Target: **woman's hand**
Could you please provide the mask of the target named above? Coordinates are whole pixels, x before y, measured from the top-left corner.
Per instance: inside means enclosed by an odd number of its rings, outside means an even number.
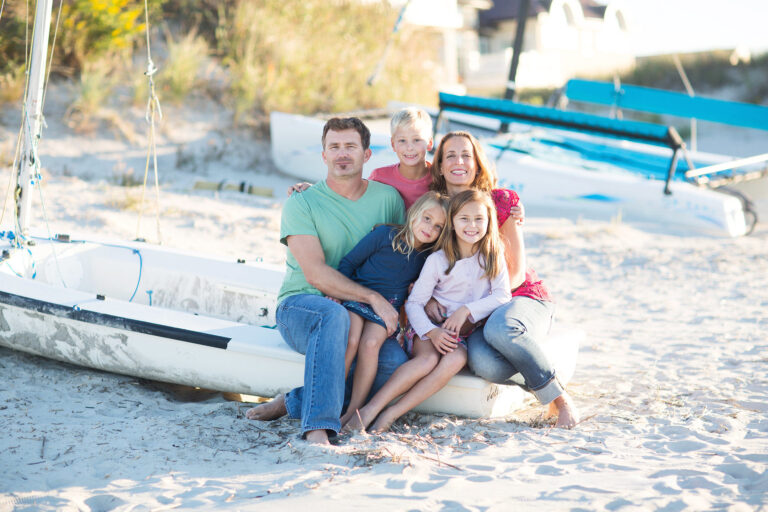
[[[293,192],[302,192],[312,186],[312,184],[307,182],[301,182],[290,186],[287,190],[287,196],[289,197],[291,196]]]
[[[465,306],[461,306],[442,324],[442,328],[446,330],[455,333],[458,337],[458,335],[471,313],[469,309]]]
[[[525,215],[524,207],[522,202],[518,202],[518,205],[510,208],[510,218],[515,221],[516,225],[521,225],[524,223]]]
[[[436,350],[441,354],[445,355],[457,348],[458,344],[458,338],[452,333],[442,328],[438,327],[429,331],[426,335]]]
[[[433,296],[425,305],[424,308],[426,314],[431,321],[436,324],[441,324],[445,319],[447,311],[447,308],[439,303]]]

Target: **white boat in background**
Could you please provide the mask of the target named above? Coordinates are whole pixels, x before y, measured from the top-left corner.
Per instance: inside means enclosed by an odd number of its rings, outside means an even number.
[[[274,327],[276,299],[285,271],[266,264],[209,258],[144,243],[93,239],[86,236],[37,234],[28,227],[34,212],[31,201],[40,163],[36,156],[42,122],[42,92],[52,0],[40,0],[37,5],[36,24],[25,107],[22,155],[16,167],[17,187],[13,226],[0,227],[0,346],[85,367],[171,383],[268,398],[303,384],[304,357],[289,348]],[[522,405],[527,395],[519,387],[494,385],[465,372],[455,376],[445,388],[418,407],[418,411],[447,413],[472,417],[503,416]],[[545,346],[553,361],[564,384],[573,376],[578,348],[585,335],[579,329],[561,328],[551,334]],[[320,151],[313,150],[318,162]]]
[[[323,127],[327,119],[277,112],[272,112],[270,116],[271,151],[273,160],[280,171],[290,176],[313,183],[323,180],[328,172],[321,156],[322,149],[321,137]],[[364,167],[364,172],[369,173],[376,168],[397,163],[397,157],[390,144],[389,123],[385,114],[374,118],[366,117],[364,120],[371,131],[370,147],[372,151],[372,156]]]
[[[676,131],[669,126],[607,118],[594,115],[526,105],[504,100],[442,94],[436,139],[449,129],[466,129],[477,135],[495,166],[501,185],[518,191],[525,203],[528,214],[533,216],[566,215],[572,218],[587,217],[606,220],[618,219],[664,226],[680,232],[706,233],[721,236],[739,236],[749,233],[757,222],[756,209],[742,187],[741,192],[721,184],[737,183],[743,187],[745,179],[768,179],[767,154],[745,159],[699,152],[688,152]],[[273,112],[271,116],[272,159],[281,172],[312,182],[322,179],[326,167],[317,155],[321,151],[320,138],[324,119]],[[397,156],[390,147],[388,125],[380,121],[371,124],[373,156],[366,166],[367,171],[397,162]],[[714,107],[745,110],[751,127],[768,129],[768,107],[697,98],[701,102],[716,102]],[[498,133],[501,123],[508,125],[510,131]],[[665,101],[670,93],[660,91]]]

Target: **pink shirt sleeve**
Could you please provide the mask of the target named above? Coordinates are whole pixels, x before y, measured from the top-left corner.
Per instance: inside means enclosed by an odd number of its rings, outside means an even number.
[[[517,206],[519,202],[519,197],[517,193],[508,189],[495,189],[491,191],[491,196],[495,204],[497,213],[498,226],[501,227],[509,217],[511,207]]]

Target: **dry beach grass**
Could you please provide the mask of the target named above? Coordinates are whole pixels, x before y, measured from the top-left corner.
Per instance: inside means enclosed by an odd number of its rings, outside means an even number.
[[[558,299],[558,321],[582,327],[588,334],[570,390],[585,420],[574,430],[562,432],[541,418],[545,408],[534,404],[502,420],[471,420],[451,416],[409,414],[384,436],[346,435],[328,450],[299,441],[296,422],[285,418],[267,424],[244,420],[245,404],[229,401],[220,392],[195,391],[89,370],[0,348],[0,510],[231,510],[316,508],[342,510],[595,510],[765,510],[768,491],[768,257],[768,228],[762,223],[750,238],[726,239],[672,233],[660,227],[566,219],[550,212],[527,219],[528,257]],[[277,174],[269,164],[267,143],[228,128],[231,116],[202,105],[193,112],[169,109],[159,144],[162,183],[161,202],[163,244],[224,257],[285,261],[277,236],[283,192],[292,179]],[[71,232],[132,239],[136,233],[135,188],[122,186],[114,173],[143,177],[145,151],[102,129],[90,135],[73,136],[50,117],[44,150],[46,212],[52,232]],[[194,190],[195,179],[245,181],[274,188],[275,198]],[[3,160],[16,126],[5,116],[0,132]],[[154,205],[150,199],[143,223],[146,238],[154,239]]]

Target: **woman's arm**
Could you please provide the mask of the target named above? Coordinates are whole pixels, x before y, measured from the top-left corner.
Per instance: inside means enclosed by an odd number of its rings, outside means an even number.
[[[504,245],[504,252],[511,290],[518,288],[525,280],[525,272],[526,266],[523,227],[513,217],[509,217],[500,228],[500,233],[501,239]]]

